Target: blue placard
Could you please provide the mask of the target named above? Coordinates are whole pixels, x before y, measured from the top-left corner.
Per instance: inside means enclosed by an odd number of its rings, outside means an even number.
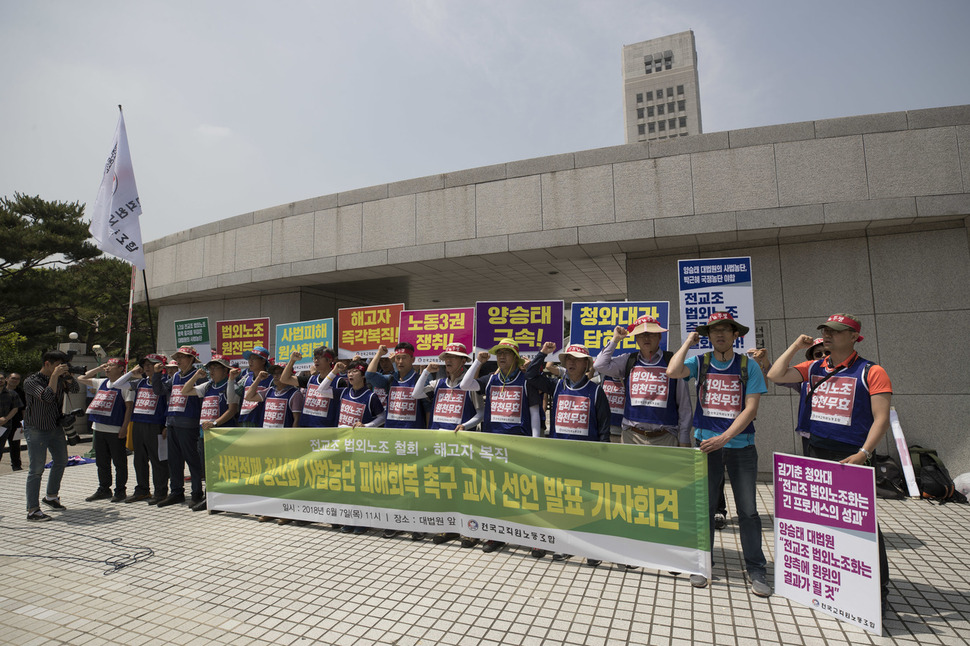
[[[570,343],[585,345],[591,356],[597,356],[612,337],[615,327],[620,326],[626,327],[641,316],[646,315],[652,316],[658,320],[661,327],[668,328],[669,318],[669,301],[646,301],[634,302],[626,301],[614,302],[573,302],[571,312]],[[616,348],[615,355],[637,351],[637,346],[633,336],[627,335]],[[668,332],[663,332],[659,349],[667,350]]]

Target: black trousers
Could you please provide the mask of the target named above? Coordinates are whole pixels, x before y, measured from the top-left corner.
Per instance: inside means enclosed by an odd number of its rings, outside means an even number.
[[[889,586],[889,567],[884,538],[881,528],[877,526],[880,572],[881,594],[883,602],[887,599]],[[838,462],[856,453],[856,451],[835,451],[817,447],[807,444],[806,449],[806,456],[819,459]]]
[[[168,461],[159,461],[158,449],[163,425],[140,422],[133,422],[134,466],[136,481],[135,494],[153,494],[158,497],[167,496],[169,475]],[[151,469],[153,491],[149,485],[149,465]]]
[[[21,450],[21,441],[12,439],[15,433],[15,429],[13,429],[11,424],[9,428],[0,436],[0,458],[2,458],[5,445],[9,446],[10,459],[11,465],[14,470],[22,469]]]
[[[114,496],[125,496],[128,477],[128,467],[125,440],[120,438],[117,432],[95,431],[93,439],[100,491],[110,492],[112,483],[111,470],[112,463],[115,470],[115,479]]]

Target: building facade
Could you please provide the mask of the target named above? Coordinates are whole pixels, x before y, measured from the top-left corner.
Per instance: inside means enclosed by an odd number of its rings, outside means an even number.
[[[626,143],[660,140],[702,134],[702,126],[695,40],[692,30],[630,45],[623,46],[623,94]]]
[[[970,471],[970,434],[959,432],[970,418],[970,303],[970,105],[792,123],[611,147],[493,165],[347,191],[235,216],[146,243],[149,296],[159,310],[159,350],[175,349],[173,321],[203,316],[216,320],[269,315],[273,324],[335,316],[339,307],[404,302],[409,309],[470,306],[479,300],[513,299],[614,300],[670,300],[672,347],[679,345],[677,259],[751,255],[757,334],[773,359],[800,333],[815,335],[817,325],[835,311],[860,315],[865,338],[859,353],[885,366],[894,383],[893,402],[909,442],[939,449],[953,474]],[[787,389],[770,386],[756,421],[762,472],[769,472],[772,451],[796,451],[794,428],[799,399]]]

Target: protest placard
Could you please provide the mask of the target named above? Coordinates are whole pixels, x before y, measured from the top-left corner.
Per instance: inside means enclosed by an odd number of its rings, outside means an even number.
[[[717,311],[728,311],[736,321],[754,330],[755,325],[753,301],[751,257],[678,260],[681,325],[681,338],[685,339],[697,326],[706,324],[711,314]],[[754,346],[754,334],[750,331],[747,336],[741,337],[736,341],[734,351],[741,353]],[[689,350],[688,357],[712,350],[708,337],[701,337],[700,342]]]
[[[191,344],[199,353],[199,358],[202,363],[210,361],[212,352],[207,317],[189,319],[174,321],[175,331],[175,348]]]
[[[216,326],[216,352],[221,354],[229,360],[244,366],[249,364],[243,358],[243,352],[258,346],[269,348],[270,342],[270,321],[269,317],[217,321]]]
[[[474,331],[474,308],[455,308],[451,309],[402,310],[400,321],[400,342],[410,342],[415,348],[415,362],[421,364],[436,361],[447,345],[458,342],[463,343],[470,352],[473,347]]]
[[[400,315],[404,308],[404,303],[352,308],[343,308],[338,310],[338,357],[342,359],[351,359],[356,353],[367,360],[375,355],[378,347],[383,344],[392,349],[399,341],[399,327]]]
[[[504,338],[514,339],[519,345],[520,356],[528,359],[533,357],[545,342],[551,341],[560,346],[564,337],[564,302],[560,301],[527,301],[477,302],[475,309],[475,351],[488,351]]]
[[[867,467],[776,453],[774,457],[774,475],[775,593],[876,634],[882,634],[881,600],[874,469]]]
[[[641,316],[651,316],[659,321],[660,327],[669,328],[669,301],[616,301],[614,302],[574,302],[571,306],[570,343],[585,345],[591,356],[596,357],[611,339],[615,328],[619,326],[627,327]],[[633,336],[629,335],[620,341],[615,351],[616,355],[637,351],[637,346]],[[660,350],[667,350],[668,333],[664,332],[661,337]]]
[[[319,346],[332,347],[333,341],[333,318],[327,318],[308,321],[276,325],[275,359],[279,363],[285,364],[289,361],[290,355],[294,352],[299,352],[304,358],[294,364],[294,372],[309,370],[313,363],[313,350]]]

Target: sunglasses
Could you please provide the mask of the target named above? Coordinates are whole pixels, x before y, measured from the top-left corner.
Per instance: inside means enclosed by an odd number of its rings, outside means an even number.
[[[830,355],[829,351],[818,350],[814,352],[813,352],[812,356],[814,359],[825,358],[823,357]]]

